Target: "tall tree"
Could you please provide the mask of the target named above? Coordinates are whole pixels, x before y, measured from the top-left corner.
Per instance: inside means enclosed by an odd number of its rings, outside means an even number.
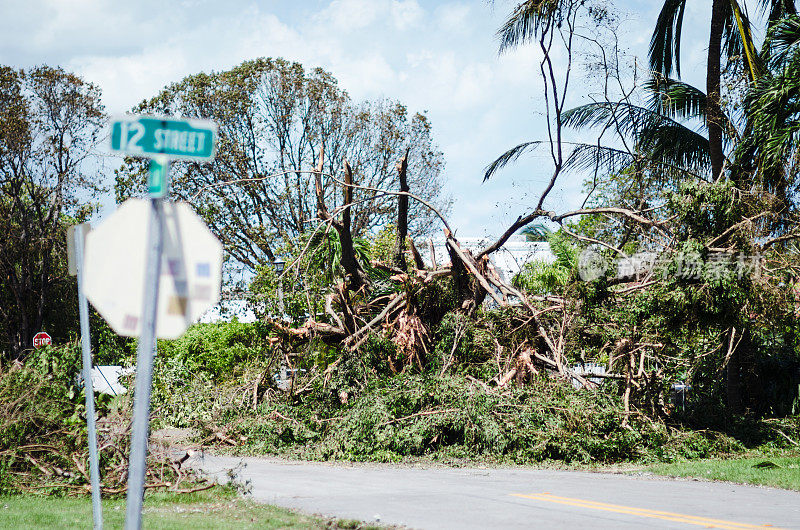
[[[656,267],[631,276],[614,267],[607,276],[608,284],[638,282],[635,287],[609,291],[615,330],[629,326],[624,336],[642,334],[641,308],[628,323],[618,310],[626,305],[621,296],[641,289],[642,297],[655,300],[653,333],[662,345],[663,332],[679,331],[680,356],[697,348],[685,348],[699,336],[717,342],[719,354],[712,363],[707,386],[726,398],[729,412],[766,410],[755,381],[758,363],[780,347],[796,353],[796,301],[787,299],[770,307],[768,292],[783,293],[788,279],[797,276],[797,250],[788,246],[800,237],[798,161],[800,95],[800,19],[770,19],[767,46],[756,54],[745,11],[733,0],[708,2],[713,8],[706,93],[668,76],[679,71],[680,34],[686,1],[668,0],[664,4],[651,51],[655,73],[646,85],[649,104],[639,105],[640,92],[617,83],[620,94],[603,91],[603,100],[560,113],[560,125],[578,127],[597,126],[601,131],[595,144],[562,142],[572,150],[561,166],[595,170],[584,205],[575,211],[561,215],[538,208],[515,222],[513,228],[543,216],[561,225],[561,230],[583,246],[627,260],[631,254],[643,251],[678,261],[661,276]],[[552,20],[569,0],[527,2],[518,7],[506,27],[512,44],[526,40],[520,36],[535,35],[543,19]],[[753,274],[742,268],[722,282],[715,265],[737,252],[740,260],[769,253],[768,265]],[[549,142],[528,142],[511,149],[488,167],[486,178],[530,148]],[[621,81],[618,63],[606,62],[606,52],[595,36],[591,38],[601,49],[605,77]],[[794,2],[762,2],[772,17],[794,10]],[[719,101],[728,96],[735,111],[744,92],[744,109],[726,116]],[[721,79],[727,72],[732,80],[747,78],[733,90],[720,91]],[[707,125],[708,137],[686,125],[698,117]],[[693,276],[684,275],[685,256],[696,253]],[[761,331],[781,321],[777,334],[765,338]],[[598,340],[599,351],[621,336]],[[578,225],[564,225],[564,218],[582,216]],[[661,303],[668,298],[680,302],[672,309]],[[725,171],[725,148],[731,161],[730,171]],[[614,147],[606,146],[607,134],[614,136]]]
[[[99,89],[62,69],[44,66],[25,71],[0,65],[0,222],[0,328],[2,332],[0,351],[19,359],[31,345],[31,337],[46,324],[64,329],[63,313],[66,300],[74,299],[64,288],[71,283],[65,271],[65,227],[68,222],[84,221],[93,210],[88,202],[99,189],[98,176],[86,162],[99,137],[104,118]]]
[[[302,65],[279,59],[250,60],[226,72],[193,75],[167,87],[153,99],[141,103],[135,111],[208,118],[220,124],[220,140],[217,156],[211,164],[182,163],[174,166],[172,196],[191,202],[223,242],[228,252],[239,262],[254,270],[262,263],[273,260],[281,245],[294,239],[318,222],[313,172],[320,153],[324,153],[322,186],[325,203],[332,210],[343,204],[342,170],[345,161],[350,163],[354,185],[373,189],[354,188],[350,224],[353,236],[363,236],[376,227],[395,221],[395,200],[381,195],[379,189],[398,190],[395,164],[408,148],[408,176],[410,191],[446,208],[448,201],[442,194],[443,155],[433,141],[431,124],[423,114],[410,115],[403,104],[386,100],[354,103],[332,75],[320,69],[305,70]],[[119,199],[141,191],[144,171],[140,162],[130,161],[117,174],[117,194]],[[411,234],[427,233],[435,226],[429,210],[412,202],[409,220]]]
[[[744,135],[736,150],[735,168],[742,176],[759,185],[772,194],[783,204],[787,213],[799,205],[792,207],[791,201],[800,202],[800,181],[797,176],[800,165],[797,154],[800,147],[800,46],[800,16],[792,15],[775,23],[767,34],[761,55],[765,63],[765,72],[748,92],[745,99],[744,112],[748,125],[748,134]]]
[[[706,124],[708,131],[711,176],[714,181],[721,176],[725,160],[724,141],[724,119],[721,108],[721,82],[723,53],[726,60],[744,57],[747,62],[752,76],[754,72],[752,62],[757,60],[752,43],[750,23],[737,0],[712,0],[706,75]],[[665,0],[656,23],[650,45],[650,62],[652,70],[668,78],[674,74],[680,79],[680,61],[682,29],[687,0]],[[794,0],[760,0],[761,8],[766,11],[769,26],[789,14],[797,13]]]

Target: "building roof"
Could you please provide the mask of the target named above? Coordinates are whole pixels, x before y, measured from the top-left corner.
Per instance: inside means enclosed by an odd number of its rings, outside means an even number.
[[[536,261],[543,261],[551,264],[555,259],[548,242],[535,242],[527,241],[525,237],[514,235],[504,245],[490,256],[490,261],[497,270],[504,281],[510,281],[521,269],[525,263]],[[451,262],[445,244],[446,240],[442,238],[424,241],[416,245],[427,266],[432,266],[431,260],[430,245],[433,244],[436,262],[440,266]],[[457,239],[460,244],[474,255],[494,242],[485,238],[469,237],[461,237]]]

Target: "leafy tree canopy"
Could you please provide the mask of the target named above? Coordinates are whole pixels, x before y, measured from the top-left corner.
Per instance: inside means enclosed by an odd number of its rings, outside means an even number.
[[[174,165],[172,190],[173,198],[189,201],[217,234],[232,257],[252,271],[274,259],[278,249],[317,224],[313,169],[324,152],[323,181],[326,204],[333,210],[342,204],[341,168],[345,159],[351,164],[355,184],[370,189],[355,189],[351,228],[354,236],[361,237],[395,219],[396,199],[383,195],[380,190],[398,190],[395,164],[409,148],[408,167],[410,191],[446,209],[449,203],[442,193],[443,156],[433,140],[431,124],[423,114],[410,115],[402,103],[385,100],[354,102],[332,75],[319,68],[307,70],[301,65],[281,59],[263,58],[245,62],[229,71],[192,75],[163,89],[157,96],[138,105],[134,112],[208,118],[217,122],[221,131],[216,159],[210,164],[184,163]],[[118,171],[116,189],[118,200],[143,192],[145,168],[141,161],[130,160]],[[410,214],[411,234],[427,233],[435,227],[430,212],[414,202]]]
[[[56,340],[66,338],[67,329],[76,321],[67,317],[75,314],[69,301],[75,299],[71,281],[66,273],[64,229],[70,224],[86,220],[93,211],[92,198],[101,191],[98,174],[86,162],[98,140],[105,116],[97,87],[62,69],[43,66],[26,71],[0,65],[0,217],[0,351],[16,359],[23,355],[35,332],[47,327]]]

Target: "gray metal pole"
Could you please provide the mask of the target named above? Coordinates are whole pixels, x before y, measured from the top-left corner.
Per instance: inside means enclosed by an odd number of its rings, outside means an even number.
[[[278,277],[278,293],[280,317],[282,319],[284,318],[285,310],[284,303],[284,299],[282,285],[282,278]]]
[[[146,471],[146,460],[148,444],[150,404],[154,354],[156,345],[155,338],[158,294],[164,235],[164,223],[163,202],[162,198],[150,198],[151,212],[149,227],[149,243],[145,279],[145,291],[142,310],[142,326],[138,344],[132,431],[132,439],[128,475],[128,485],[126,519],[125,530],[140,530]]]
[[[99,464],[98,459],[93,384],[91,374],[92,364],[88,304],[83,289],[83,269],[84,241],[85,231],[79,225],[73,232],[74,238],[77,275],[82,354],[83,372],[87,426],[88,431],[87,435],[90,461],[90,472],[93,512],[93,524],[95,530],[102,530],[102,515]]]

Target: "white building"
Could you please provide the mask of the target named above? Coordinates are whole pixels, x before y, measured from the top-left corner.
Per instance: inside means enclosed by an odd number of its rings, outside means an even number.
[[[504,281],[509,282],[521,269],[525,263],[537,261],[552,263],[555,259],[547,242],[535,242],[527,241],[525,236],[514,235],[502,247],[490,255],[490,260]],[[446,239],[435,239],[417,243],[419,252],[427,266],[431,266],[431,256],[430,247],[432,242],[437,266],[450,263],[450,258],[445,245]],[[494,242],[486,238],[464,237],[457,239],[461,246],[469,250],[474,256],[482,250]]]
[[[555,259],[547,242],[530,242],[523,236],[514,235],[500,249],[490,255],[490,261],[504,281],[510,283],[514,275],[518,273],[525,263],[540,261],[552,263]],[[251,305],[242,294],[242,299],[233,296],[207,311],[198,321],[203,323],[229,321],[235,317],[241,322],[253,322],[257,320],[256,315]],[[440,267],[450,263],[450,258],[445,245],[446,239],[441,238],[415,243],[427,267],[433,266],[430,249],[432,244],[435,257],[436,265]],[[469,237],[457,238],[461,246],[469,250],[473,255],[477,255],[480,251],[494,242],[485,238]]]
[[[235,318],[240,322],[247,323],[255,322],[257,319],[254,309],[248,300],[242,299],[230,299],[222,301],[204,313],[197,322],[203,323],[224,322],[229,322]]]

